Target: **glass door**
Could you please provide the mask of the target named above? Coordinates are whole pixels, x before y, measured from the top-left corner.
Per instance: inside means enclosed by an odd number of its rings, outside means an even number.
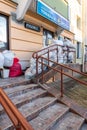
[[[52,44],[53,34],[54,33],[45,29],[43,31],[43,46],[47,46],[51,44]]]

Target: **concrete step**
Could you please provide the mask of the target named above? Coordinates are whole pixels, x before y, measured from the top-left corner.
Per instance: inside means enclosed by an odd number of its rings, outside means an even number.
[[[32,101],[31,102],[24,105],[19,108],[19,111],[22,113],[25,118],[27,118],[27,120],[30,120],[38,115],[40,112],[41,111],[45,109],[55,103],[57,99],[53,97],[47,97],[49,96],[46,97],[38,98]],[[5,113],[4,113],[0,115],[0,126],[1,130],[8,130],[13,129],[12,124],[12,123],[9,118]]]
[[[1,116],[0,114],[0,130],[12,130],[10,129],[12,125],[12,124],[11,120],[9,118],[6,114],[2,114]]]
[[[3,89],[12,87],[12,88],[19,85],[25,85],[31,83],[31,80],[27,79],[26,80],[24,76],[19,76],[21,77],[8,78],[4,79],[0,78],[0,87],[3,88]]]
[[[26,90],[23,91],[22,89],[19,93],[19,90],[18,92],[14,91],[12,94],[9,92],[11,94],[8,94],[9,97],[14,104],[18,107],[22,106],[22,105],[27,103],[30,102],[30,101],[42,96],[45,96],[47,93],[47,91],[43,89],[38,87],[37,89],[37,86],[33,88],[31,85],[31,87],[27,85],[26,84],[24,88],[28,89],[27,88],[27,87],[31,88],[25,91]],[[0,108],[0,114],[3,113],[3,109],[1,105]],[[19,85],[18,89],[20,87]],[[16,88],[15,90],[17,90]]]
[[[24,85],[16,86],[13,88],[8,88],[4,90],[9,97],[9,98],[17,96],[28,92],[29,91],[33,90],[34,89],[41,88],[37,85],[39,84],[27,84],[29,85]]]
[[[3,79],[2,80],[2,82],[0,78],[1,85],[1,86],[12,101],[18,108],[19,110],[27,120],[32,126],[34,129],[35,130],[87,130],[87,125],[85,122],[83,125],[84,120],[83,118],[71,112],[70,111],[69,107],[58,102],[57,99],[58,98],[53,97],[43,88],[42,88],[36,84],[27,84],[31,81],[29,81],[23,78],[25,77],[20,77],[18,78],[14,78],[16,79],[11,78],[4,80]],[[12,123],[9,118],[4,111],[4,110],[0,105],[0,130],[12,130],[14,129]]]
[[[49,129],[50,130],[51,126],[52,128],[56,122],[60,120],[60,118],[62,118],[68,111],[69,113],[69,108],[64,105],[60,103],[55,103],[54,105],[50,106],[46,109],[45,110],[40,112],[38,116],[29,122],[32,126],[34,129],[35,130],[48,130]]]
[[[54,127],[49,130],[80,130],[81,127],[84,122],[84,118],[83,118],[78,115],[71,112],[67,113]]]
[[[81,128],[80,130],[87,130],[87,123],[84,123]]]

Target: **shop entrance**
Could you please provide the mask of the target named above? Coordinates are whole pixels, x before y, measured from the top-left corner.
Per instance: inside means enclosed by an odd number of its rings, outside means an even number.
[[[44,29],[43,30],[43,45],[44,47],[49,45],[52,44],[53,34],[54,33],[48,30]]]

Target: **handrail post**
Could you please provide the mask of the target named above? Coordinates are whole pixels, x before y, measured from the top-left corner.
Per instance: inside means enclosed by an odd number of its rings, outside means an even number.
[[[48,66],[49,64],[49,48],[48,50]]]
[[[69,47],[67,45],[67,64],[69,61]]]
[[[19,121],[17,127],[16,125],[16,130],[22,130],[20,122]]]
[[[36,54],[36,77],[38,74],[38,54]]]
[[[63,97],[63,70],[61,66],[61,97]]]
[[[42,65],[41,68],[42,66],[42,83],[44,83],[44,79],[43,68],[44,67],[43,64],[43,57],[41,57],[41,61]]]
[[[55,82],[55,76],[53,76],[52,81]]]
[[[57,47],[57,64],[58,62],[58,45]]]

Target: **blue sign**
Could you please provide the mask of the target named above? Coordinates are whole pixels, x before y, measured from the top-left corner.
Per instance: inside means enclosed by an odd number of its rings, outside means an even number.
[[[64,28],[65,29],[69,30],[69,21],[65,18],[59,14],[51,8],[46,5],[46,4],[39,0],[37,2],[37,14],[38,14],[49,20],[58,25]]]

